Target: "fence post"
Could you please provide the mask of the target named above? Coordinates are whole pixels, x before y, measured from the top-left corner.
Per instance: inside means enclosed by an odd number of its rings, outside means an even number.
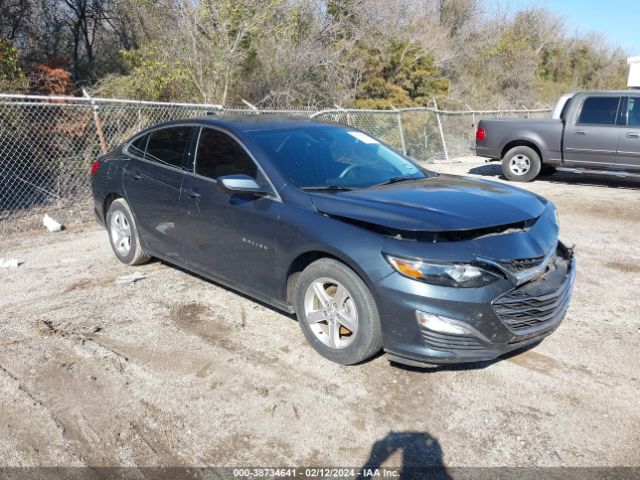
[[[442,143],[446,160],[449,160],[449,156],[446,143],[444,132],[439,110],[436,99],[434,97],[433,101],[439,129]]]
[[[402,150],[404,155],[407,155],[407,153],[404,135],[401,117],[401,114],[398,110],[397,115],[397,120],[400,137],[401,144]]]
[[[108,148],[105,136],[103,130],[101,121],[98,112],[99,108],[94,99],[90,97],[87,91],[83,88],[83,96],[89,100],[92,107],[93,117],[100,143],[102,152],[104,154],[108,153]]]
[[[429,116],[430,112],[427,110],[425,110],[424,123],[424,129],[423,133],[424,139],[425,159],[428,154],[429,143],[428,138],[428,129],[427,129],[429,122]]]

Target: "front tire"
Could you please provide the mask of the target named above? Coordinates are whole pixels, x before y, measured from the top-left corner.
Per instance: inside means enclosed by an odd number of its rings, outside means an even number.
[[[333,259],[323,258],[309,265],[302,273],[297,282],[294,293],[294,301],[298,322],[306,338],[314,349],[322,356],[338,364],[351,365],[359,363],[369,358],[382,349],[382,335],[379,314],[374,298],[367,286],[355,272],[343,264]]]
[[[110,241],[113,250],[117,258],[122,262],[132,266],[146,263],[151,257],[142,249],[138,233],[138,229],[130,209],[126,201],[122,198],[118,198],[110,204],[106,217],[106,223]]]
[[[542,163],[540,157],[534,149],[524,146],[516,146],[507,152],[502,161],[502,170],[504,175],[508,180],[518,182],[529,182],[535,179],[539,174],[542,167]]]

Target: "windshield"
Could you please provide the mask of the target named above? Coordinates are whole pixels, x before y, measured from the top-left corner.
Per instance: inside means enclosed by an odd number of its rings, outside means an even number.
[[[248,132],[269,156],[282,175],[298,188],[311,190],[315,189],[340,190],[369,187],[375,185],[414,179],[426,178],[428,174],[403,156],[371,137],[361,132],[338,126],[308,126],[292,129],[256,131]]]

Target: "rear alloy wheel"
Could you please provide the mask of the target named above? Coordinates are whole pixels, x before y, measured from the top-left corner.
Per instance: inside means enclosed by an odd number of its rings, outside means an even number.
[[[502,170],[504,175],[508,180],[520,182],[529,182],[535,179],[540,172],[542,166],[540,158],[536,151],[529,147],[523,146],[517,146],[508,151],[502,161]]]
[[[357,274],[343,264],[333,259],[320,259],[307,267],[299,277],[295,291],[295,305],[299,324],[305,336],[314,349],[323,356],[339,364],[348,365],[358,363],[372,356],[382,348],[382,337],[378,310],[370,291]]]
[[[144,252],[141,246],[138,235],[138,230],[128,205],[124,199],[120,198],[113,201],[109,207],[106,217],[107,228],[111,245],[116,257],[122,262],[129,265],[139,265],[148,261],[151,257]]]

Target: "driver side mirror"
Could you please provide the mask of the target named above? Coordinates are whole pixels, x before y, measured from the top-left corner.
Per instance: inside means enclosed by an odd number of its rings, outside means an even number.
[[[262,187],[250,176],[242,174],[235,175],[230,175],[219,177],[217,181],[218,188],[225,193],[250,195],[255,196],[266,196],[271,194],[271,192]]]

